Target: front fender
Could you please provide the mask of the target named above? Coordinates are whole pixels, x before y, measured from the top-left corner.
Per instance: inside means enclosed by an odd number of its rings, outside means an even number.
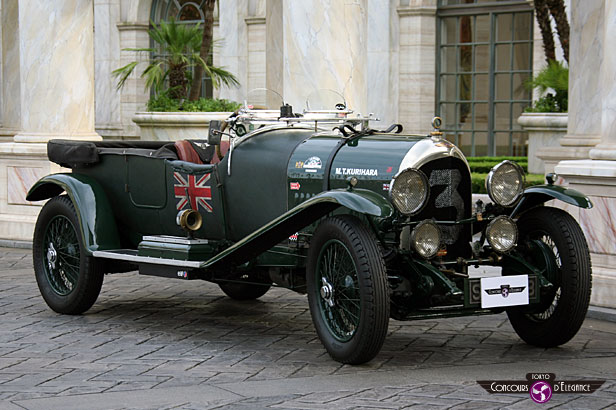
[[[335,189],[318,194],[293,208],[253,232],[207,261],[203,263],[201,267],[206,268],[228,263],[238,265],[250,260],[306,226],[342,206],[350,210],[375,217],[386,218],[393,214],[393,208],[386,199],[374,192],[362,189],[345,190],[341,189]]]
[[[537,185],[525,189],[522,198],[510,216],[515,217],[529,209],[553,199],[561,200],[566,203],[586,209],[590,209],[593,205],[590,199],[585,195],[577,190],[556,185]]]
[[[26,197],[27,201],[39,201],[60,195],[64,190],[73,202],[79,223],[85,251],[89,256],[95,250],[116,249],[121,248],[119,237],[112,209],[104,191],[99,183],[90,177],[76,174],[60,173],[46,176],[39,180],[29,191]]]
[[[357,189],[349,190],[337,189],[324,192],[310,199],[310,201],[315,200],[320,201],[334,202],[351,210],[360,213],[382,218],[387,218],[393,215],[393,206],[383,196],[371,191],[363,189]]]

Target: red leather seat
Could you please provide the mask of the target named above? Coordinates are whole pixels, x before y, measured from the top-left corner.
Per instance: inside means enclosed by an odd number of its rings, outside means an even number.
[[[220,144],[220,151],[223,156],[223,159],[229,150],[230,146],[230,145],[229,141],[223,140]],[[212,165],[220,162],[221,158],[218,157],[217,153],[215,153],[211,161]]]
[[[198,164],[203,164],[198,154],[193,147],[189,141],[185,140],[177,141],[174,144],[178,155],[178,159],[181,160]]]

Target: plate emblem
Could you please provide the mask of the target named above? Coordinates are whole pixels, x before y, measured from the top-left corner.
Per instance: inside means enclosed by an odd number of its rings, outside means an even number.
[[[174,186],[174,191],[175,197],[178,201],[176,206],[177,210],[183,210],[188,204],[191,209],[199,211],[199,206],[208,212],[212,213],[213,209],[208,201],[211,201],[211,185],[208,185],[211,175],[210,173],[199,176],[192,175],[190,174],[186,175],[179,172],[174,172],[174,177],[175,181]]]

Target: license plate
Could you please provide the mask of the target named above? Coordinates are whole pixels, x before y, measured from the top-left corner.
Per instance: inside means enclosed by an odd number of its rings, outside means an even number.
[[[528,275],[516,275],[514,276],[506,276],[481,278],[481,308],[487,308],[524,305],[529,304],[529,296]]]

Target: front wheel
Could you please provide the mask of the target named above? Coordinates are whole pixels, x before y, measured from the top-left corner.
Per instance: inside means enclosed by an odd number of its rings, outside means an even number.
[[[311,241],[307,264],[307,291],[312,319],[319,338],[332,358],[342,363],[359,364],[369,361],[377,355],[383,344],[387,331],[389,316],[389,298],[386,267],[375,237],[358,218],[346,215],[326,218],[318,227]]]
[[[95,302],[100,292],[104,275],[101,263],[84,253],[84,247],[79,229],[79,222],[72,201],[66,196],[58,196],[49,200],[42,209],[36,222],[33,240],[33,262],[37,283],[42,296],[50,308],[58,313],[69,314],[80,314],[88,310]]]
[[[542,251],[543,255],[529,262],[545,269],[547,278],[553,285],[552,289],[546,292],[542,292],[539,307],[531,311],[523,308],[509,308],[507,314],[516,333],[527,343],[541,347],[554,347],[565,343],[574,337],[583,323],[589,304],[591,292],[591,265],[589,252],[585,237],[579,225],[571,215],[559,209],[548,207],[540,207],[523,215],[518,222],[522,244],[535,242]]]

